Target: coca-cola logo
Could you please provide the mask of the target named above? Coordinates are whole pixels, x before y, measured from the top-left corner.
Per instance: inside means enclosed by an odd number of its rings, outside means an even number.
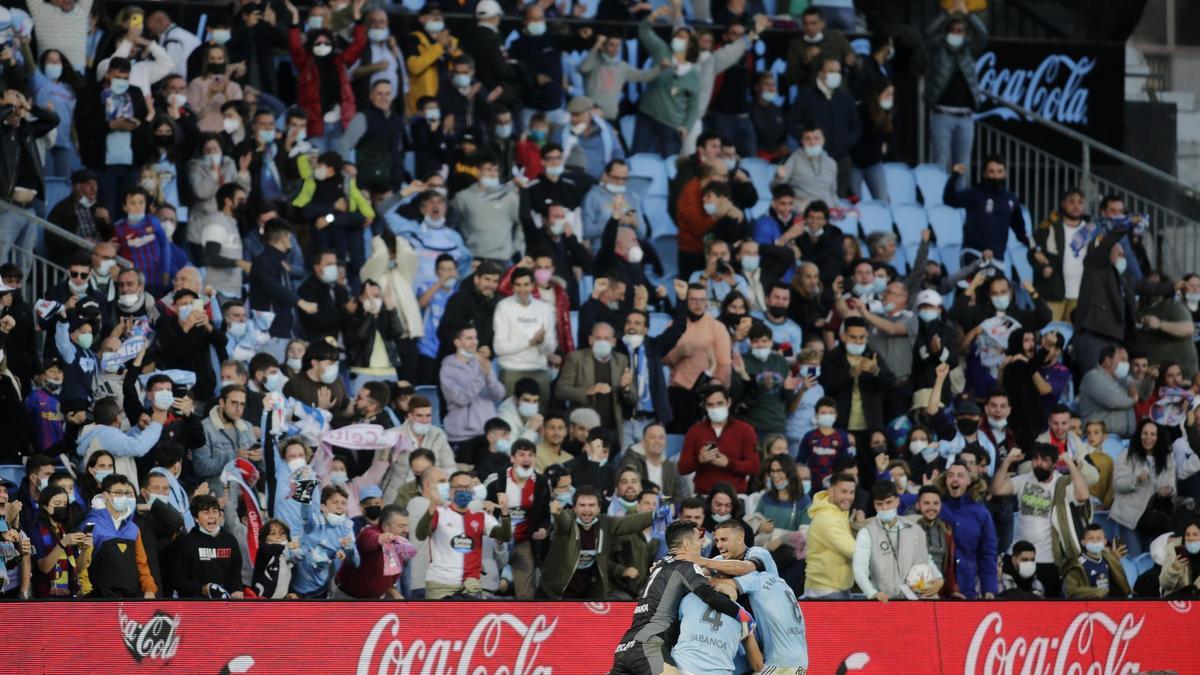
[[[582,604],[588,611],[601,616],[609,614],[611,610],[611,603],[607,602],[586,602]]]
[[[453,673],[457,675],[553,675],[553,667],[538,665],[537,660],[542,644],[548,640],[557,625],[557,618],[551,623],[541,614],[527,624],[511,614],[490,613],[481,618],[466,640],[438,638],[428,641],[419,638],[411,639],[407,647],[399,637],[400,619],[395,613],[389,613],[378,620],[366,638],[359,656],[356,675],[411,675],[437,673]],[[389,639],[385,646],[380,643],[386,631]],[[499,665],[489,670],[492,661],[502,661]],[[521,641],[513,648],[513,640]]]
[[[1043,117],[1062,124],[1077,125],[1088,125],[1088,102],[1090,91],[1083,85],[1086,77],[1097,66],[1097,59],[1087,56],[1076,58],[1061,54],[1053,54],[1046,57],[1033,69],[1007,68],[997,66],[997,53],[990,51],[980,56],[976,63],[976,75],[981,88],[999,99],[1025,108]],[[997,107],[977,115],[978,119],[995,116],[1007,120],[1016,119],[1020,116],[1009,108]]]
[[[124,645],[135,661],[140,662],[147,658],[152,659],[169,660],[177,653],[180,640],[178,632],[181,620],[177,615],[173,617],[157,610],[147,622],[141,623],[129,617],[121,605],[118,609],[119,625]]]
[[[1060,637],[1037,636],[1029,638],[1019,635],[1009,637],[1003,636],[1003,618],[1001,612],[991,612],[977,626],[969,647],[963,675],[986,675],[1020,673],[1034,673],[1044,675],[1075,675],[1081,673],[1100,675],[1125,675],[1139,672],[1141,664],[1136,662],[1125,663],[1125,658],[1132,641],[1140,632],[1146,617],[1136,618],[1128,612],[1117,622],[1103,612],[1084,612],[1075,617]],[[1102,646],[1100,638],[1106,634],[1111,640],[1103,652],[1093,650],[1093,641]]]

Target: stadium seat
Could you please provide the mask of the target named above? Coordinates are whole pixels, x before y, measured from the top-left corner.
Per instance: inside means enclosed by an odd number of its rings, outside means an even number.
[[[875,232],[893,232],[891,212],[885,203],[876,201],[865,201],[858,204],[859,220],[863,236],[866,237]]]
[[[71,188],[68,178],[47,176],[45,180],[46,193],[45,198],[46,209],[51,209],[70,194]]]
[[[1010,240],[1008,251],[1006,253],[1006,260],[1022,281],[1033,281],[1033,269],[1028,260],[1028,250],[1026,246],[1018,241]]]
[[[899,162],[888,162],[883,165],[888,197],[888,203],[894,204],[917,202],[917,190],[915,178],[912,170],[907,164]]]
[[[1093,511],[1093,523],[1100,525],[1104,532],[1106,537],[1110,540],[1117,536],[1119,531],[1116,523],[1110,519],[1108,511]]]
[[[1140,577],[1137,565],[1134,559],[1127,556],[1120,559],[1129,585],[1132,587],[1135,583],[1139,575]]]
[[[592,293],[595,279],[593,275],[584,274],[580,279],[578,284],[580,297],[578,298],[581,305],[589,298]]]
[[[0,479],[9,481],[19,486],[25,477],[26,473],[24,467],[18,464],[0,465]]]
[[[868,184],[864,180],[859,188],[859,196],[862,201],[870,201],[874,199],[870,191]]]
[[[641,152],[628,158],[630,176],[643,176],[652,180],[645,195],[652,196],[666,196],[668,192],[666,164],[661,156]]]
[[[648,334],[651,336],[659,336],[667,327],[672,319],[671,315],[663,312],[652,312],[649,316],[649,320]]]
[[[651,243],[658,255],[664,270],[664,277],[667,279],[673,279],[678,272],[678,249],[677,236],[674,234],[662,234],[654,237]]]
[[[642,199],[646,198],[648,192],[653,182],[651,178],[639,175],[630,175],[627,180],[627,189],[629,193],[633,194]]]
[[[666,446],[665,453],[667,458],[674,459],[678,457],[682,450],[685,436],[680,434],[666,434]]]
[[[576,309],[569,311],[569,319],[572,336],[577,336],[579,329],[579,313]]]
[[[1032,233],[1035,225],[1033,221],[1029,210],[1027,206],[1022,205],[1021,210],[1023,221],[1024,222],[1027,236],[1032,237]]]
[[[953,274],[961,268],[960,259],[962,248],[961,244],[953,244],[949,245],[938,245],[939,256],[946,269],[948,274]]]
[[[963,239],[963,219],[958,210],[941,204],[934,206],[926,206],[928,221],[935,234],[939,246],[957,245],[961,247]]]
[[[948,177],[946,170],[941,166],[933,164],[920,164],[912,171],[917,186],[920,192],[921,199],[925,206],[929,207],[943,204],[942,198]]]
[[[1102,448],[1106,454],[1110,456],[1115,461],[1119,456],[1125,447],[1124,441],[1118,436],[1114,434],[1109,434],[1102,443]]]
[[[678,155],[671,155],[664,159],[666,172],[669,180],[672,180],[676,177],[678,168],[677,163]]]
[[[415,152],[411,151],[407,151],[404,155],[404,167],[406,172],[411,176],[416,177]]]
[[[634,132],[637,118],[633,115],[626,115],[618,120],[621,136],[625,141],[626,147],[633,148]]]
[[[437,385],[419,385],[414,388],[414,394],[420,396],[427,398],[432,404],[432,424],[439,426],[442,424],[442,420],[440,406],[440,399]]]
[[[667,195],[651,195],[644,197],[642,206],[646,220],[650,228],[649,236],[653,238],[663,235],[673,235],[677,233],[677,227],[674,221],[670,216],[667,206]]]
[[[744,169],[749,175],[754,186],[758,193],[759,200],[770,199],[770,183],[774,170],[774,166],[759,158],[743,158],[740,163],[740,168]]]
[[[1072,324],[1062,321],[1052,321],[1042,328],[1041,332],[1042,336],[1051,331],[1056,331],[1064,337],[1064,347],[1070,344],[1074,329]]]
[[[910,245],[916,245],[920,243],[921,233],[928,225],[928,219],[924,208],[915,203],[907,203],[897,204],[893,200],[892,217],[900,236],[900,240],[904,243],[906,248]]]
[[[1151,553],[1147,551],[1134,558],[1135,565],[1139,576],[1148,572],[1154,567],[1155,563],[1151,556]]]

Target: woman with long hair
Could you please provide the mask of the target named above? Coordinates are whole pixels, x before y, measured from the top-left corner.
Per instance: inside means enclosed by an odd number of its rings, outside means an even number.
[[[887,202],[889,198],[884,172],[883,163],[894,128],[892,114],[894,99],[894,87],[887,83],[882,89],[868,92],[857,106],[862,132],[850,153],[852,164],[850,175],[850,186],[853,193],[861,196],[864,180],[869,189],[872,199]]]
[[[765,491],[756,508],[756,513],[762,514],[766,518],[766,522],[759,526],[758,535],[767,535],[768,540],[780,537],[774,530],[783,530],[788,533],[798,531],[801,526],[809,524],[808,506],[812,502],[803,487],[803,480],[795,463],[788,454],[772,455],[766,463]]]
[[[106,450],[98,450],[89,456],[85,463],[84,471],[80,474],[78,482],[78,489],[84,501],[84,507],[88,509],[93,498],[101,492],[101,484],[104,478],[113,473],[115,464],[115,457]]]
[[[91,536],[80,532],[68,532],[69,507],[71,496],[59,486],[50,486],[42,491],[38,500],[39,509],[33,528],[31,540],[34,549],[33,586],[34,598],[73,597],[79,594],[78,568],[83,549],[91,544]]]
[[[1119,534],[1125,541],[1129,555],[1135,557],[1146,550],[1145,543],[1170,529],[1175,491],[1175,467],[1169,440],[1164,430],[1154,421],[1147,419],[1140,423],[1127,448],[1121,452],[1115,464],[1114,475],[1115,496],[1109,516],[1119,526]]]
[[[44,51],[39,60],[39,67],[33,77],[34,102],[36,106],[53,110],[60,120],[54,145],[47,150],[43,167],[47,176],[67,177],[82,166],[73,129],[74,113],[78,95],[84,88],[85,82],[65,55],[56,49]],[[55,204],[47,204],[51,209]]]
[[[1007,394],[1011,409],[1008,422],[1015,436],[1019,448],[1031,448],[1037,436],[1047,425],[1047,418],[1041,397],[1041,385],[1047,386],[1039,371],[1046,358],[1046,352],[1038,350],[1038,333],[1032,329],[1021,327],[1009,333],[1006,355],[1000,368],[999,384]]]

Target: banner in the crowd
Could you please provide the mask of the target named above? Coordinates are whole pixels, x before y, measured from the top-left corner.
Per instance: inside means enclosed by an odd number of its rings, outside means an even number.
[[[332,672],[365,675],[600,675],[611,666],[613,649],[628,626],[634,603],[512,602],[313,602],[214,601],[80,602],[17,602],[0,604],[0,623],[21,629],[0,643],[0,660],[25,672],[124,672],[253,673]],[[916,673],[965,675],[1105,673],[1114,675],[1150,671],[1194,673],[1200,660],[1200,608],[1189,602],[1016,602],[928,603],[802,602],[810,654],[810,673],[815,675]]]
[[[1119,43],[992,39],[976,62],[976,75],[983,90],[1007,102],[1018,105],[1054,122],[1060,123],[1116,148],[1122,147],[1124,98],[1124,46]],[[999,123],[1004,130],[1040,147],[1056,135],[1044,127],[1025,120],[1009,109],[988,102],[976,117]]]

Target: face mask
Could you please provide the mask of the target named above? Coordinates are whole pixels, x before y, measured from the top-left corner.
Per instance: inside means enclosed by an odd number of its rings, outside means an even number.
[[[180,321],[185,321],[189,318],[193,308],[191,304],[190,304],[179,307],[177,311]]]
[[[54,64],[45,64],[44,73],[47,78],[53,81],[58,81],[62,75],[63,67],[61,63]]]
[[[472,82],[472,75],[463,73],[458,73],[453,76],[452,81],[455,87],[462,89],[468,88]]]
[[[61,380],[55,381],[49,380],[44,381],[44,389],[48,392],[52,394],[56,394],[61,390],[63,382]]]
[[[323,58],[329,56],[333,50],[332,44],[320,44],[313,47],[313,54],[318,57]]]
[[[961,34],[947,34],[946,41],[949,47],[953,49],[958,49],[965,43],[965,35]]]
[[[608,358],[611,354],[613,347],[612,343],[606,340],[598,340],[592,347],[592,351],[597,358],[603,360]]]
[[[639,264],[642,260],[644,256],[644,252],[640,246],[632,246],[627,252],[627,261],[634,264]]]
[[[245,334],[247,327],[247,323],[243,321],[229,321],[227,324],[227,332],[234,337],[240,337]]]
[[[496,440],[496,447],[497,451],[504,454],[508,454],[510,452],[513,442],[512,438],[501,438]]]
[[[474,498],[473,490],[468,491],[460,490],[453,495],[453,503],[461,509],[466,509]]]
[[[827,87],[832,90],[835,90],[839,88],[842,82],[842,76],[840,72],[830,72],[825,75],[824,80]]]
[[[561,219],[550,221],[550,231],[553,236],[561,236],[565,230],[565,221]],[[536,270],[535,275],[536,277]]]
[[[771,349],[769,348],[752,348],[751,353],[753,357],[761,361],[766,361],[769,357],[771,353]]]
[[[112,501],[113,509],[120,514],[128,514],[135,508],[136,504],[135,498],[131,496],[121,496],[117,497],[113,497]]]
[[[894,99],[880,99],[879,102],[880,108],[885,111],[889,111],[893,108],[894,104]]]
[[[276,133],[274,129],[260,129],[255,133],[260,143],[266,144],[270,144],[274,142]]]
[[[1186,551],[1191,555],[1200,554],[1200,541],[1191,541],[1184,544]]]
[[[976,433],[978,429],[978,421],[966,418],[957,420],[957,427],[959,431],[965,435],[972,435]]]
[[[555,166],[547,166],[543,169],[546,175],[552,178],[558,178],[564,173],[565,169],[565,165],[557,165]]]
[[[423,28],[425,32],[432,35],[441,32],[445,27],[444,21],[435,21],[424,22]]]
[[[211,166],[215,167],[219,167],[222,163],[223,157],[220,152],[206,154],[206,158]]]
[[[339,364],[335,363],[334,364],[324,369],[320,376],[320,381],[325,384],[331,384],[338,379],[339,371]]]
[[[378,43],[387,40],[389,36],[389,32],[388,28],[374,28],[368,30],[368,37],[370,41]]]
[[[758,256],[749,255],[741,257],[741,265],[743,270],[749,272],[757,270],[760,264],[760,257]]]
[[[514,467],[514,475],[521,480],[526,480],[533,476],[535,472],[533,466],[525,467],[516,466],[518,467]]]
[[[1114,266],[1119,274],[1124,274],[1127,268],[1127,262],[1126,258],[1122,256],[1118,258],[1114,261]]]
[[[1186,293],[1185,297],[1188,302],[1193,304],[1200,303],[1200,293]]]
[[[365,311],[372,314],[379,312],[382,307],[382,299],[378,298],[371,298],[363,301],[363,306]]]
[[[153,194],[157,191],[158,185],[156,180],[152,178],[148,178],[140,181],[139,186],[147,192]]]
[[[918,318],[923,322],[928,323],[936,321],[940,317],[940,313],[938,310],[930,309],[928,310],[918,310]]]
[[[929,463],[934,461],[938,454],[938,446],[928,446],[923,448],[920,454],[925,462]]]
[[[1007,419],[993,419],[989,417],[988,422],[990,427],[994,430],[998,431],[1002,431],[1006,428],[1007,424]]]
[[[674,53],[682,53],[686,51],[688,47],[689,41],[687,38],[676,37],[671,40],[671,48]]]
[[[441,501],[448,501],[450,497],[450,489],[448,483],[437,483],[437,493]]]
[[[222,380],[220,383],[219,390],[223,390],[228,387],[240,384],[239,382],[231,380]]]
[[[333,527],[340,527],[346,520],[346,516],[343,514],[326,513],[325,516],[326,522]]]
[[[589,530],[598,521],[595,519],[590,520],[592,521],[586,522],[581,519],[582,518],[577,517],[576,519],[576,523],[585,530]]]
[[[316,15],[308,17],[306,25],[308,31],[315,30],[320,30],[323,26],[323,21],[324,17],[320,15]]]
[[[131,211],[127,213],[127,219],[129,223],[134,223],[142,221],[145,217],[145,211]]]
[[[363,506],[363,512],[367,519],[373,521],[377,521],[380,517],[383,507],[380,505]]]
[[[277,393],[282,390],[288,379],[280,372],[274,372],[266,377],[264,384],[268,392]]]
[[[588,122],[585,121],[571,126],[571,131],[574,135],[579,136],[583,134],[587,131],[588,127]]]
[[[302,368],[301,358],[287,358],[286,363],[287,367],[294,371],[298,371]]]
[[[848,343],[844,346],[846,346],[846,350],[848,354],[856,356],[861,356],[865,352],[866,344]]]
[[[555,495],[555,499],[564,507],[572,506],[575,490],[572,488],[566,492]],[[1200,542],[1196,543],[1200,544]]]
[[[1106,545],[1102,542],[1087,542],[1085,545],[1087,552],[1093,555],[1100,555],[1103,551]]]
[[[110,91],[116,95],[123,95],[128,91],[130,84],[129,80],[125,78],[115,78],[110,81]]]
[[[820,32],[813,36],[803,35],[804,41],[810,44],[815,44],[821,42],[823,39],[823,32]]]
[[[884,510],[877,511],[876,515],[879,520],[884,523],[889,523],[895,520],[897,515],[897,509],[886,509]]]
[[[91,208],[95,204],[95,200],[89,197],[85,196],[80,196],[79,203],[86,208]]]
[[[153,406],[159,410],[168,410],[174,403],[174,396],[171,390],[160,389],[154,392],[152,398]]]
[[[623,194],[625,191],[625,186],[612,183],[605,183],[606,190],[613,194]]]
[[[816,415],[816,422],[819,428],[832,428],[836,422],[836,414],[832,413],[825,413]]]
[[[907,490],[908,484],[908,480],[907,476],[901,475],[896,481],[897,489],[903,492],[903,491]]]
[[[335,283],[337,281],[339,273],[337,265],[328,265],[323,267],[321,271],[320,277],[323,282],[329,284]]]
[[[717,207],[716,203],[712,202],[707,202],[703,204],[703,209],[705,213],[711,216],[717,214]]]
[[[341,485],[345,484],[348,480],[348,476],[346,472],[343,471],[339,472],[332,472],[328,475],[331,482],[337,485]]]
[[[1026,579],[1032,578],[1036,572],[1036,561],[1020,561],[1017,570],[1020,577]]]
[[[712,422],[718,424],[723,424],[728,418],[729,408],[725,406],[707,409],[707,415]]]
[[[998,311],[1004,312],[1009,307],[1011,299],[1009,295],[999,295],[991,297],[991,300],[994,308]]]
[[[1114,369],[1115,378],[1122,379],[1128,376],[1130,369],[1129,361],[1117,363]]]
[[[811,480],[805,479],[801,483],[804,494],[810,494],[812,487]]]
[[[853,294],[860,297],[866,296],[874,292],[874,283],[870,284],[855,284]]]
[[[207,63],[207,69],[210,74],[217,75],[221,75],[225,73],[226,67],[226,63]]]
[[[94,474],[95,480],[98,486],[102,481],[114,472],[111,470],[96,470]]]
[[[93,334],[89,333],[82,333],[77,339],[77,343],[82,349],[87,350],[93,345]]]
[[[772,479],[768,479],[769,485],[778,490],[782,490],[787,488],[790,484],[789,480],[785,478],[778,481]]]
[[[115,374],[120,372],[122,368],[121,364],[117,363],[108,363],[104,365],[104,371],[109,374]]]
[[[728,521],[732,516],[732,514],[712,514],[711,519],[716,523],[722,523]]]
[[[760,99],[765,103],[772,105],[781,105],[783,101],[783,97],[776,92],[766,91],[762,91],[760,94]]]
[[[622,337],[622,340],[630,351],[634,351],[641,347],[644,340],[644,336],[639,334],[627,334]]]
[[[170,100],[173,105],[177,107],[184,107],[187,103],[187,98],[186,94],[181,93],[177,93],[170,96]]]
[[[1035,467],[1032,471],[1036,479],[1040,482],[1044,482],[1048,480],[1052,473],[1052,469],[1040,467]]]
[[[540,36],[546,33],[547,26],[545,22],[532,22],[527,25],[527,32],[532,36]]]
[[[324,181],[330,177],[331,173],[328,168],[322,166],[318,166],[313,173],[314,178],[318,181]]]
[[[498,177],[490,176],[482,176],[480,179],[481,186],[486,189],[497,189],[500,185],[500,181]]]
[[[507,125],[499,125],[495,127],[495,133],[498,139],[507,139],[511,137],[513,129],[513,125],[509,124]]]
[[[431,108],[424,111],[423,116],[426,121],[435,123],[440,121],[441,117],[440,113],[440,109],[435,108]]]
[[[518,404],[518,410],[520,417],[527,418],[537,415],[539,407],[537,403],[523,402]]]
[[[49,477],[44,477],[39,480],[38,489],[40,490],[44,490],[48,487],[49,483]]]
[[[909,442],[909,451],[914,454],[922,453],[925,449],[929,447],[929,442],[922,440],[914,440]]]

